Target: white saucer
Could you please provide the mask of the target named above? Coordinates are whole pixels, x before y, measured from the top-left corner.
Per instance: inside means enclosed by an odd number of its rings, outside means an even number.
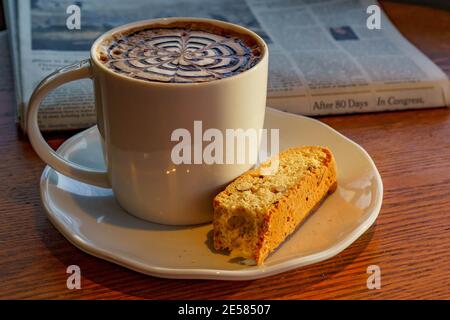
[[[51,222],[70,242],[87,253],[137,271],[159,277],[234,280],[245,280],[261,278],[324,260],[336,255],[350,245],[372,225],[378,216],[382,202],[383,186],[378,170],[369,155],[358,145],[329,127],[314,119],[290,114],[268,108],[265,128],[280,128],[280,149],[301,145],[328,145],[334,153],[337,161],[339,187],[305,223],[260,267],[239,264],[225,255],[215,252],[211,248],[211,225],[188,227],[172,227],[150,223],[129,215],[116,203],[111,190],[99,188],[70,179],[46,166],[40,182],[42,200]],[[93,127],[80,133],[66,141],[57,151],[63,156],[79,164],[100,169],[104,167],[97,128]]]

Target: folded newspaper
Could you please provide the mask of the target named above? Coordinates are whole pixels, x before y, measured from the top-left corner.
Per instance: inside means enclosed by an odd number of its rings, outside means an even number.
[[[119,0],[60,0],[4,0],[10,37],[18,112],[18,120],[22,125],[27,102],[33,90],[40,80],[56,69],[88,57],[89,46],[102,33],[114,27],[134,21],[161,17],[186,16],[213,18],[243,25],[257,32],[269,44],[270,56],[268,95],[268,106],[295,113],[310,115],[320,115],[445,106],[450,105],[449,80],[439,68],[405,39],[401,35],[381,11],[380,28],[371,30],[367,27],[368,7],[378,2],[370,0],[246,0],[223,0],[219,1],[203,0],[150,1],[146,0],[125,1]],[[41,107],[39,118],[42,131],[83,128],[95,124],[95,111],[91,80],[83,80],[65,85],[48,96]],[[69,15],[67,8],[74,3],[81,9],[80,29],[68,30],[66,23]]]

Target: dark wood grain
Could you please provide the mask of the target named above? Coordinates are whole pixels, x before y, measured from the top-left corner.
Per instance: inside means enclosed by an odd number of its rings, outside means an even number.
[[[37,157],[27,140],[18,133],[14,124],[11,98],[0,95],[0,283],[0,298],[127,299],[221,298],[226,299],[345,299],[356,298],[373,299],[450,298],[450,112],[448,108],[332,117],[322,117],[323,121],[362,145],[373,157],[383,178],[385,193],[382,209],[376,224],[358,240],[341,254],[325,262],[261,280],[237,282],[174,280],[161,279],[145,276],[85,254],[68,243],[55,229],[45,217],[39,196],[38,181],[44,165]],[[384,3],[384,7],[400,30],[450,75],[450,12],[402,4]],[[82,270],[82,289],[71,291],[66,288],[66,266],[78,264]],[[371,291],[366,288],[366,267],[372,264],[380,266],[382,274],[382,289]],[[50,137],[50,142],[55,148],[66,138],[66,134]]]

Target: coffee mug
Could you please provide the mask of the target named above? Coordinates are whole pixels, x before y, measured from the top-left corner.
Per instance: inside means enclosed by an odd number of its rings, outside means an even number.
[[[173,149],[177,142],[172,139],[177,129],[187,130],[192,136],[190,147],[193,153],[200,153],[204,143],[199,136],[198,123],[204,131],[211,128],[224,132],[228,129],[250,129],[261,130],[264,123],[268,69],[268,49],[264,41],[255,33],[238,25],[210,19],[184,18],[166,18],[131,23],[106,32],[95,41],[90,50],[90,59],[63,68],[45,78],[36,88],[29,101],[27,113],[27,132],[32,145],[39,156],[51,167],[64,175],[82,182],[100,187],[111,188],[118,203],[128,212],[135,216],[151,222],[173,225],[188,225],[209,222],[212,218],[212,200],[215,194],[229,182],[250,168],[253,163],[208,164],[203,161],[177,164],[173,161]],[[136,30],[180,22],[199,22],[250,36],[263,49],[259,62],[241,73],[217,80],[194,83],[168,83],[136,79],[114,72],[100,61],[97,47],[106,40],[130,30]],[[85,78],[93,79],[97,120],[107,171],[101,171],[81,166],[63,158],[48,145],[41,135],[38,124],[38,109],[42,101],[49,92],[66,83]]]

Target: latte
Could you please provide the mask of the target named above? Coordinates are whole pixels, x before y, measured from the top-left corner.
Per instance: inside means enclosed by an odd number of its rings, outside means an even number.
[[[179,25],[158,26],[132,31],[126,34],[118,34],[105,41],[99,48],[98,52],[100,61],[107,67],[115,72],[129,77],[148,81],[182,83],[191,83],[211,81],[226,78],[243,72],[253,67],[260,59],[263,51],[253,38],[239,33],[221,29],[207,24]]]

